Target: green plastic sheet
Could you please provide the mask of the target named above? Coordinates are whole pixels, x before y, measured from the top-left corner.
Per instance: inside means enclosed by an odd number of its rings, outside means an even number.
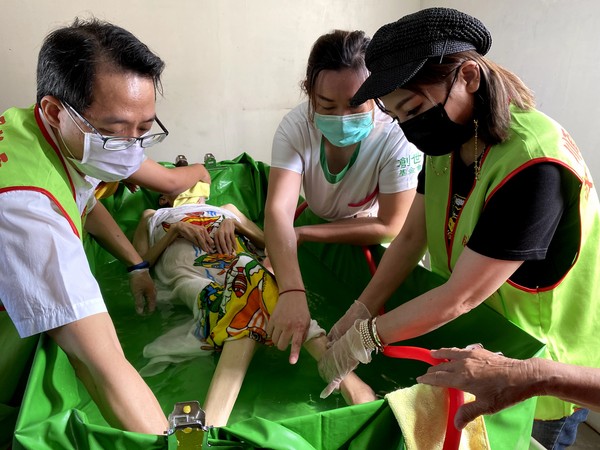
[[[260,346],[250,366],[228,426],[212,429],[204,435],[205,447],[220,449],[270,448],[275,449],[402,449],[404,444],[397,422],[385,400],[347,407],[339,394],[323,400],[318,397],[325,384],[319,377],[316,364],[304,350],[297,365],[287,363],[288,353]],[[171,438],[127,432],[109,427],[75,375],[64,353],[47,337],[20,340],[5,313],[0,311],[0,343],[5,351],[0,359],[0,404],[1,448],[11,445],[13,449],[172,449],[177,443]],[[328,329],[359,294],[370,278],[361,248],[354,246],[307,245],[298,249],[312,316]],[[105,252],[87,237],[85,246],[128,359],[139,369],[147,363],[142,354],[143,347],[161,334],[190,318],[190,313],[182,306],[162,304],[154,315],[140,317],[135,314],[123,265]],[[479,341],[492,351],[501,351],[509,357],[526,358],[539,354],[544,348],[542,344],[483,304],[469,313],[429,334],[403,343],[428,348],[447,346],[462,347]],[[233,203],[255,222],[263,224],[268,174],[268,167],[243,154],[234,160],[221,162],[210,169],[212,180],[210,204]],[[198,400],[202,404],[218,359],[217,353],[171,366],[162,373],[146,379],[167,415],[177,401]],[[527,448],[536,399],[531,399],[485,419],[493,448]],[[425,363],[389,358],[377,354],[371,364],[359,367],[356,372],[381,396],[396,389],[413,385],[416,378],[428,368]],[[157,195],[142,189],[134,194],[121,187],[114,196],[103,201],[130,238],[144,208],[156,208]],[[389,308],[443,282],[424,269],[418,267],[390,301]],[[307,210],[299,220],[301,224],[315,220]],[[373,247],[374,257],[379,258],[383,250]]]

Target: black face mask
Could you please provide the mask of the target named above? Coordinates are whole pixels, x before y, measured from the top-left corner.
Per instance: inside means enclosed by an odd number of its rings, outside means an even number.
[[[432,156],[440,156],[445,155],[460,149],[460,147],[472,137],[474,131],[473,127],[462,125],[452,121],[448,116],[444,108],[443,104],[440,103],[421,114],[400,124],[400,126],[409,142],[413,143],[417,148],[427,155]]]
[[[472,137],[475,129],[471,126],[465,126],[452,121],[448,116],[444,107],[449,97],[450,92],[456,79],[456,74],[451,85],[444,103],[440,103],[426,111],[400,124],[399,124],[409,142],[413,143],[420,150],[427,155],[432,156],[440,156],[445,155],[457,150]]]

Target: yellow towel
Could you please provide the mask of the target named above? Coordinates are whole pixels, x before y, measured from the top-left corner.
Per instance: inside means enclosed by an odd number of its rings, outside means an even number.
[[[189,204],[200,203],[197,201],[201,198],[204,200],[208,199],[210,192],[210,184],[200,181],[189,189],[183,192],[176,197],[173,203],[173,207],[179,206],[185,204]]]
[[[445,436],[449,399],[447,389],[423,384],[417,384],[411,387],[397,390],[385,396],[401,428],[407,450],[442,450]],[[469,423],[462,431],[460,450],[490,450],[490,446],[484,421],[482,415],[475,420]],[[465,403],[473,401],[475,397],[465,392]]]
[[[96,188],[94,192],[96,199],[101,199],[109,197],[114,194],[119,186],[119,182],[100,182]]]

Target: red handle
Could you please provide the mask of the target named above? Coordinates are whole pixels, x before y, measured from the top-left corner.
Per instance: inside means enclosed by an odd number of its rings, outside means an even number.
[[[300,216],[302,212],[306,209],[308,205],[306,201],[305,201],[298,205],[296,211],[295,209],[294,221]]]
[[[449,388],[449,404],[446,428],[446,432],[444,441],[443,450],[458,450],[460,443],[461,435],[461,431],[454,426],[454,418],[457,411],[464,401],[464,396],[462,391],[453,388]],[[448,360],[443,359],[436,359],[431,356],[430,350],[418,347],[406,346],[386,346],[383,351],[384,355],[391,357],[398,358],[417,360],[427,363],[431,365],[436,365]]]

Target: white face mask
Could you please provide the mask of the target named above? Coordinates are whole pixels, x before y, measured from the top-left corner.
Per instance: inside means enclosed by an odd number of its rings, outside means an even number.
[[[83,158],[79,161],[73,157],[67,158],[78,170],[89,176],[108,182],[118,181],[129,177],[139,169],[144,159],[144,151],[139,142],[124,150],[108,150],[103,147],[103,141],[97,134],[85,132],[84,137]]]
[[[144,151],[139,141],[127,149],[121,150],[109,150],[105,149],[103,140],[97,135],[93,133],[84,132],[84,143],[83,156],[81,161],[77,160],[64,140],[62,133],[58,131],[60,137],[63,144],[70,155],[67,159],[77,170],[87,175],[100,180],[108,182],[120,181],[127,178],[139,169],[145,158]]]

